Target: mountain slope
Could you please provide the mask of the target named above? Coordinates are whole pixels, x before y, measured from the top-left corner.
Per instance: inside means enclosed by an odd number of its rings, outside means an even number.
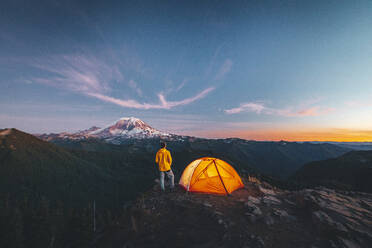
[[[36,247],[91,247],[91,238],[93,234],[93,216],[95,212],[97,226],[103,226],[111,221],[112,216],[123,210],[123,206],[139,194],[151,187],[155,174],[155,168],[144,158],[135,153],[128,151],[130,147],[120,146],[125,151],[97,151],[68,150],[37,138],[29,134],[13,129],[0,130],[0,247]],[[96,206],[93,211],[93,202]]]
[[[0,130],[0,192],[2,196],[10,196],[14,198],[26,197],[36,198],[45,197],[50,200],[55,200],[66,201],[72,205],[76,205],[97,198],[104,197],[101,187],[109,186],[112,179],[103,169],[82,159],[68,151],[55,145],[41,140],[29,134],[13,129]]]
[[[95,244],[98,247],[166,247],[170,245],[178,247],[247,247],[266,248],[273,247],[278,248],[317,247],[321,248],[336,247],[369,247],[372,242],[372,194],[338,192],[325,188],[320,188],[297,191],[284,191],[273,187],[266,183],[253,183],[243,179],[245,187],[232,193],[230,197],[202,194],[186,194],[184,190],[179,188],[175,191],[161,194],[158,185],[154,186],[153,190],[145,193],[126,211],[109,226],[103,229]]]
[[[208,150],[216,156],[222,156],[231,160],[236,161],[237,166],[245,166],[257,169],[259,172],[283,179],[289,176],[295,171],[307,162],[326,159],[340,156],[351,149],[346,148],[342,148],[335,145],[327,144],[319,144],[288,142],[270,142],[250,141],[238,139],[225,139],[223,140],[195,140],[194,142],[190,142],[190,147],[196,150]]]
[[[317,144],[324,143],[325,143],[337,145],[341,147],[349,148],[355,150],[372,150],[372,142],[334,142],[330,141],[326,142],[313,141],[309,143]]]
[[[330,187],[368,192],[372,192],[372,151],[352,151],[337,158],[320,161],[310,162],[297,171],[293,177],[294,180],[309,185],[324,185]]]

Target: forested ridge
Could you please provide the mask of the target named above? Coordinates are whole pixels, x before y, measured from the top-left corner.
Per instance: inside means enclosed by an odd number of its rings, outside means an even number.
[[[0,236],[0,247],[89,247],[94,237],[105,225],[113,220],[139,192],[144,191],[152,185],[155,172],[153,168],[145,170],[140,166],[149,164],[145,157],[139,157],[134,165],[133,158],[124,152],[90,152],[65,149],[39,139],[26,133],[12,129],[9,135],[0,136]],[[96,233],[94,229],[93,202],[96,206]]]

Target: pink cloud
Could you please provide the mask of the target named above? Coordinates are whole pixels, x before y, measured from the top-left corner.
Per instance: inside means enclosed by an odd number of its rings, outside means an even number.
[[[294,116],[315,116],[319,115],[319,108],[317,105],[316,107],[306,108],[308,109],[303,109],[294,113]]]
[[[242,112],[254,112],[258,114],[259,114],[266,108],[263,104],[259,103],[243,103],[245,104],[241,104],[239,107],[225,110],[225,113],[230,114],[236,114]]]
[[[163,100],[164,98],[163,106],[166,108],[171,108],[182,105],[186,105],[203,98],[216,88],[212,87],[209,87],[196,95],[192,97],[188,98],[178,101],[169,101],[167,102],[163,96]],[[160,99],[160,96],[159,97]]]
[[[354,100],[350,101],[346,101],[344,104],[349,107],[371,107],[372,105],[372,101],[370,100],[366,101],[360,100]]]
[[[292,107],[289,108],[279,109],[267,107],[262,103],[249,102],[251,103],[242,103],[239,107],[230,109],[226,109],[224,112],[228,114],[235,114],[243,112],[253,112],[258,114],[273,115],[291,117],[296,117],[315,116],[324,115],[335,110],[334,108],[323,108],[319,106],[308,107],[304,108],[298,109],[297,110]]]
[[[109,96],[108,94],[111,90],[110,83],[123,81],[124,77],[117,66],[113,65],[109,65],[101,61],[94,57],[74,56],[62,56],[60,57],[50,58],[46,60],[32,63],[32,66],[40,69],[52,75],[48,76],[31,79],[35,82],[73,91],[88,96],[96,98],[105,102],[109,102],[123,107],[139,109],[170,109],[179,106],[189,104],[203,98],[215,89],[211,86],[192,97],[177,101],[167,101],[163,93],[158,93],[159,103],[142,103],[133,99],[120,99]],[[134,80],[130,80],[127,85],[139,95],[137,96],[142,96],[142,90]],[[184,85],[185,81],[178,87],[179,91]]]
[[[124,78],[116,66],[110,66],[97,59],[94,57],[74,56],[70,55],[66,55],[59,57],[53,57],[42,60],[37,60],[31,65],[52,75],[48,76],[30,79],[36,82],[50,85],[55,87],[62,88],[81,93],[99,92],[101,93],[110,91],[109,83],[112,81],[122,81]]]
[[[205,96],[215,88],[211,87],[204,90],[198,94],[196,96],[184,99],[180,101],[167,101],[164,96],[165,95],[160,94],[158,95],[160,103],[155,104],[145,103],[139,103],[138,101],[130,99],[129,100],[125,100],[112,97],[97,93],[87,93],[88,96],[94,97],[103,101],[113,103],[120,106],[129,108],[142,109],[170,109],[177,106],[186,105],[205,97]]]

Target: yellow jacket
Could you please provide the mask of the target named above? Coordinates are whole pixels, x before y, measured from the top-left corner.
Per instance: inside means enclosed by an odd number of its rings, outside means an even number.
[[[165,148],[161,148],[156,154],[155,162],[159,165],[159,170],[162,171],[168,171],[171,169],[172,159],[170,152]]]

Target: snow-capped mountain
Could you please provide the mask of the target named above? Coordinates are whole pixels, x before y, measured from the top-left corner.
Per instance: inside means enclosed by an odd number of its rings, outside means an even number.
[[[94,126],[88,129],[79,131],[74,134],[76,135],[88,135],[93,132],[102,128]]]
[[[121,143],[122,140],[133,138],[138,139],[152,138],[161,137],[165,137],[169,138],[178,136],[160,131],[153,128],[151,126],[139,119],[134,117],[124,117],[109,125],[103,128],[101,128],[94,126],[88,129],[79,131],[74,133],[68,133],[66,132],[54,134],[56,133],[37,135],[37,136],[42,139],[49,141],[57,139],[64,139],[79,140],[91,138],[95,138],[104,140],[111,143]]]
[[[128,117],[130,118],[125,117],[120,119],[114,123],[106,127],[90,132],[89,135],[101,138],[123,137],[136,138],[148,138],[162,136],[170,136],[170,134],[163,132],[157,130],[153,128],[146,123],[139,119],[134,117]]]

